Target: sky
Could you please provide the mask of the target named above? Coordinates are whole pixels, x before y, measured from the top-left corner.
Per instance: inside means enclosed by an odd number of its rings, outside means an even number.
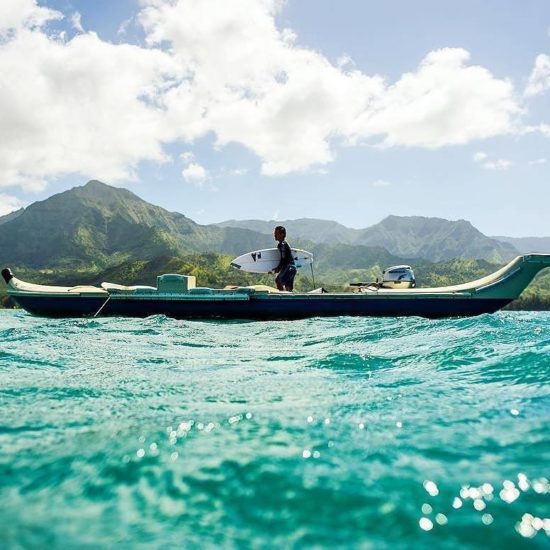
[[[327,218],[355,228],[367,227],[392,214],[466,219],[487,235],[550,236],[550,2],[546,0],[414,0],[136,0],[0,0],[0,215],[94,179],[131,190],[144,199],[204,224],[231,219]]]

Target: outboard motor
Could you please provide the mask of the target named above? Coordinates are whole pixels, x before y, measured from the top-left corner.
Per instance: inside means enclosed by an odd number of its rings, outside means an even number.
[[[407,265],[392,266],[384,270],[381,285],[380,283],[380,288],[395,289],[399,289],[414,288],[416,285],[414,274],[412,268]]]

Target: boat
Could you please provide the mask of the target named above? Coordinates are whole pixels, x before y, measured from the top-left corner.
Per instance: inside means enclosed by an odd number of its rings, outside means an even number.
[[[100,286],[76,286],[70,287],[39,285],[17,279],[7,267],[1,274],[8,286],[8,293],[20,307],[35,315],[51,317],[121,316],[142,317],[160,314],[179,319],[199,318],[254,319],[292,319],[329,316],[418,316],[433,318],[477,315],[496,312],[517,298],[539,271],[550,265],[550,254],[526,254],[518,257],[494,273],[475,281],[457,285],[433,288],[416,287],[410,279],[406,289],[394,284],[387,287],[383,284],[359,284],[355,292],[326,293],[321,289],[305,292],[286,292],[262,285],[216,289],[196,286],[195,277],[177,274],[165,274],[157,277],[157,286],[126,286],[103,282]],[[394,273],[405,272],[409,266],[398,266],[399,270],[389,270]]]

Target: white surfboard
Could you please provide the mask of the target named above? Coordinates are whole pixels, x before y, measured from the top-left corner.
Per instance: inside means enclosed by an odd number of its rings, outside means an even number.
[[[276,248],[271,248],[250,252],[242,255],[234,259],[230,265],[235,268],[244,271],[254,273],[268,273],[277,267],[280,261],[280,251]],[[304,250],[291,248],[296,268],[300,269],[313,263],[313,254]]]

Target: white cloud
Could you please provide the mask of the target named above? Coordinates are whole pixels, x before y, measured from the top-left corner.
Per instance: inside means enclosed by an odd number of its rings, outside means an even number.
[[[385,146],[402,145],[435,148],[513,132],[515,119],[521,112],[515,99],[512,82],[497,79],[484,67],[466,65],[470,55],[465,50],[448,48],[432,52],[424,59],[416,72],[406,74],[391,86],[378,76],[369,76],[357,71],[346,72],[315,51],[297,45],[293,34],[276,28],[274,16],[280,2],[244,0],[230,3],[210,0],[200,2],[151,0],[140,16],[151,45],[169,43],[176,57],[190,69],[189,79],[179,88],[171,90],[166,99],[175,133],[192,138],[209,130],[215,132],[219,146],[231,142],[241,143],[261,157],[263,174],[274,174],[308,170],[316,165],[329,163],[333,158],[331,140],[336,137],[351,143],[378,135]],[[194,119],[190,113],[201,113]]]
[[[487,159],[488,155],[484,152],[480,152],[482,151],[475,153],[473,156],[473,160],[476,162],[481,162]]]
[[[3,122],[0,137],[0,185],[20,185],[31,189],[39,187],[45,178],[70,173],[110,180],[132,177],[139,162],[146,159],[161,161],[165,159],[161,141],[165,134],[163,121],[165,114],[155,105],[168,77],[178,72],[172,59],[162,51],[145,49],[129,45],[115,45],[100,40],[94,33],[80,34],[68,42],[48,36],[38,30],[23,28],[8,40],[0,44],[0,117]]]
[[[17,210],[22,207],[24,203],[16,197],[9,195],[4,194],[0,194],[0,216],[3,216]]]
[[[522,127],[519,132],[519,135],[523,135],[535,133],[538,133],[545,137],[550,137],[550,124],[541,123],[537,125],[526,125]]]
[[[547,160],[546,158],[540,158],[529,162],[530,165],[542,165],[546,164]]]
[[[485,67],[466,65],[470,54],[463,49],[446,48],[428,53],[416,72],[404,74],[394,85],[389,86],[361,117],[359,121],[360,128],[358,132],[364,135],[379,134],[383,136],[383,144],[387,146],[402,145],[435,148],[456,144],[464,144],[471,141],[514,132],[515,118],[522,112],[515,99],[511,81],[495,79]]]
[[[62,19],[63,15],[59,12],[51,9],[38,6],[36,0],[1,0],[0,5],[0,38],[5,37],[11,33],[14,33],[24,28],[32,29],[42,27],[49,21]]]
[[[187,182],[200,186],[206,181],[208,174],[204,167],[199,164],[192,162],[187,167],[182,170],[182,175]]]
[[[117,35],[120,36],[124,36],[128,31],[129,26],[133,23],[134,19],[135,18],[131,17],[121,23],[117,31]]]
[[[483,167],[487,169],[496,170],[506,170],[512,166],[514,164],[510,161],[505,159],[498,159],[494,161],[488,161],[482,164]]]
[[[190,151],[189,151],[182,153],[180,156],[181,160],[185,163],[191,163],[195,158],[194,153]]]
[[[316,52],[295,46],[293,34],[276,28],[274,16],[279,2],[246,0],[228,3],[216,0],[174,2],[155,2],[142,12],[141,19],[151,45],[169,43],[176,58],[190,71],[189,78],[165,96],[175,136],[192,139],[209,131],[214,131],[219,146],[234,142],[241,143],[262,158],[262,170],[266,175],[309,170],[312,165],[323,164],[332,160],[329,139],[331,135],[341,133],[344,125],[351,122],[368,100],[369,88],[378,86],[380,78],[369,78],[359,74],[347,76]]]
[[[529,78],[524,94],[527,97],[539,95],[550,89],[550,56],[542,54],[536,58],[534,67]]]
[[[84,30],[81,23],[81,14],[77,12],[76,12],[71,15],[70,20],[73,27],[75,29],[80,32],[84,33]]]
[[[391,185],[391,182],[388,181],[383,179],[378,179],[374,181],[370,184],[374,187],[386,187]]]
[[[269,175],[318,170],[333,160],[336,144],[353,144],[366,140],[388,146],[442,147],[514,132],[521,112],[510,81],[495,78],[486,68],[469,64],[469,53],[461,49],[443,49],[429,53],[416,70],[405,74],[394,83],[356,70],[346,55],[333,65],[320,52],[298,45],[296,34],[275,24],[282,0],[142,0],[142,12],[135,18],[144,28],[147,47],[104,42],[93,32],[82,33],[71,40],[48,35],[45,25],[62,14],[36,5],[35,0],[0,0],[0,71],[0,119],[4,120],[0,141],[0,184],[36,188],[49,178],[70,173],[112,181],[134,177],[140,161],[165,162],[164,144],[173,141],[188,142],[212,132],[218,147],[237,142],[252,151],[261,159],[263,173]],[[185,159],[188,177],[200,181],[199,164]]]
[[[185,181],[201,187],[208,178],[209,176],[207,170],[203,166],[196,162],[194,153],[190,151],[186,151],[180,155],[180,159],[184,162],[185,167],[182,171],[182,175]]]
[[[349,55],[345,54],[344,54],[337,59],[336,63],[339,68],[346,68],[346,67],[350,68],[355,66],[355,64],[353,60]]]
[[[510,160],[502,159],[490,160],[488,155],[484,152],[478,152],[473,155],[474,162],[478,163],[482,167],[486,169],[493,170],[505,170],[514,165]]]
[[[248,169],[244,168],[238,168],[236,169],[232,169],[229,173],[230,175],[239,176],[245,175],[248,173]]]

